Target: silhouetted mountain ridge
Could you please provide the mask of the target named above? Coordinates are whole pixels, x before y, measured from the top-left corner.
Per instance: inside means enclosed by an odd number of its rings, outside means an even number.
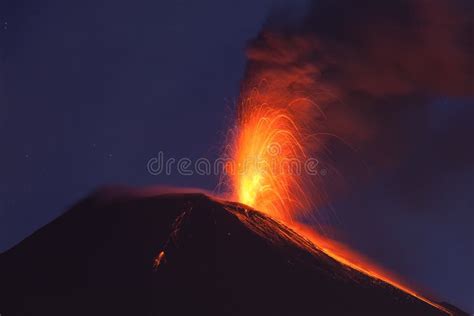
[[[0,314],[5,315],[145,315],[445,315],[441,311],[381,281],[370,278],[341,264],[320,251],[309,242],[285,226],[260,213],[240,204],[216,200],[205,195],[188,193],[156,195],[125,189],[108,189],[92,195],[0,256]]]

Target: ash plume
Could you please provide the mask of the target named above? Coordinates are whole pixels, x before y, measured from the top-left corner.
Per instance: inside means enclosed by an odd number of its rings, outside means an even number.
[[[308,12],[302,20],[295,22],[285,18],[285,13],[277,12],[270,16],[259,35],[250,42],[247,50],[248,64],[242,90],[263,85],[280,96],[283,103],[290,97],[303,97],[311,99],[315,105],[309,111],[307,104],[298,110],[305,112],[312,111],[311,119],[317,121],[312,127],[315,131],[335,135],[356,148],[365,161],[373,161],[381,165],[391,164],[419,140],[414,134],[426,126],[432,100],[441,97],[473,99],[474,93],[473,70],[473,1],[416,0],[386,1],[365,0],[356,2],[347,0],[337,1],[322,0],[312,2]]]

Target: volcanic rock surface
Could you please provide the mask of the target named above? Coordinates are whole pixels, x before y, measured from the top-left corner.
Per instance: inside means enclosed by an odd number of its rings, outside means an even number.
[[[258,212],[238,204],[216,200],[202,194],[182,194],[144,195],[128,191],[104,191],[92,195],[0,256],[0,312],[2,316],[29,315],[219,315],[447,315],[442,311],[383,282],[369,277],[345,266],[329,257],[312,244],[285,226]]]

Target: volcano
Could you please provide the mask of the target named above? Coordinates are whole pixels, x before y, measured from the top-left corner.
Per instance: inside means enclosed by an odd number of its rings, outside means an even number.
[[[241,204],[219,200],[200,193],[184,193],[153,195],[126,189],[109,189],[96,192],[0,256],[0,315],[254,315],[429,315],[464,314],[446,304],[441,310],[384,282],[368,276],[342,264],[324,253],[319,248],[284,225],[261,213]]]

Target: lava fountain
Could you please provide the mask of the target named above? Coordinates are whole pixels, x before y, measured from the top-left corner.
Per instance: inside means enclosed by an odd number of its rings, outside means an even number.
[[[249,62],[271,61],[273,67],[264,67],[246,76],[237,113],[235,126],[231,131],[231,140],[228,153],[232,162],[226,169],[232,191],[233,199],[264,213],[276,220],[281,222],[311,242],[318,248],[342,264],[376,279],[384,281],[401,290],[417,298],[450,314],[445,308],[425,298],[401,282],[389,273],[378,267],[360,255],[341,244],[325,237],[323,231],[318,231],[313,228],[314,224],[318,227],[318,207],[326,200],[324,187],[320,171],[327,171],[328,166],[321,167],[318,158],[325,156],[325,143],[322,136],[327,136],[317,124],[324,125],[325,116],[319,104],[328,99],[329,91],[317,87],[318,68],[310,64],[292,64],[291,59],[298,59],[311,48],[307,42],[299,39],[281,42],[278,38],[265,37],[266,45],[272,48],[271,55],[249,51]],[[312,220],[312,227],[301,223],[301,218]],[[294,46],[295,50],[289,50],[287,46]],[[281,53],[293,51],[295,55]]]
[[[234,198],[244,204],[249,205],[264,212],[273,217],[288,222],[292,222],[295,216],[303,212],[311,211],[314,205],[314,200],[306,193],[312,185],[311,179],[304,174],[304,169],[309,161],[314,168],[317,164],[317,160],[309,160],[313,141],[311,135],[307,134],[296,114],[294,107],[310,101],[303,99],[298,99],[286,106],[282,107],[270,97],[261,94],[258,90],[254,90],[243,102],[238,115],[238,122],[231,154],[236,164],[231,180],[234,190]]]
[[[293,63],[308,53],[312,54],[312,43],[303,38],[282,39],[271,34],[266,34],[247,49],[248,58],[247,73],[242,87],[235,125],[231,132],[230,151],[226,153],[234,164],[229,177],[234,199],[242,203],[253,207],[276,219],[289,223],[295,222],[303,216],[312,216],[316,207],[324,198],[324,192],[321,188],[319,172],[322,168],[319,159],[324,156],[324,144],[318,124],[322,124],[325,117],[320,105],[328,91],[321,91],[315,79],[320,69],[311,63]],[[271,49],[262,49],[260,44]]]
[[[318,150],[322,144],[316,141],[318,135],[312,134],[306,123],[308,117],[304,110],[298,113],[298,109],[318,106],[306,98],[297,98],[283,105],[272,95],[263,95],[260,90],[254,89],[243,101],[239,108],[236,127],[233,131],[233,140],[230,153],[234,163],[229,173],[234,199],[264,213],[281,222],[311,242],[319,249],[342,264],[376,279],[381,280],[449,314],[451,313],[440,305],[429,300],[408,287],[388,272],[377,266],[356,252],[339,243],[329,239],[313,228],[298,221],[302,217],[315,219],[313,215],[323,195],[318,187],[317,173],[318,160],[311,158],[311,154]],[[308,170],[308,161],[312,167]]]

